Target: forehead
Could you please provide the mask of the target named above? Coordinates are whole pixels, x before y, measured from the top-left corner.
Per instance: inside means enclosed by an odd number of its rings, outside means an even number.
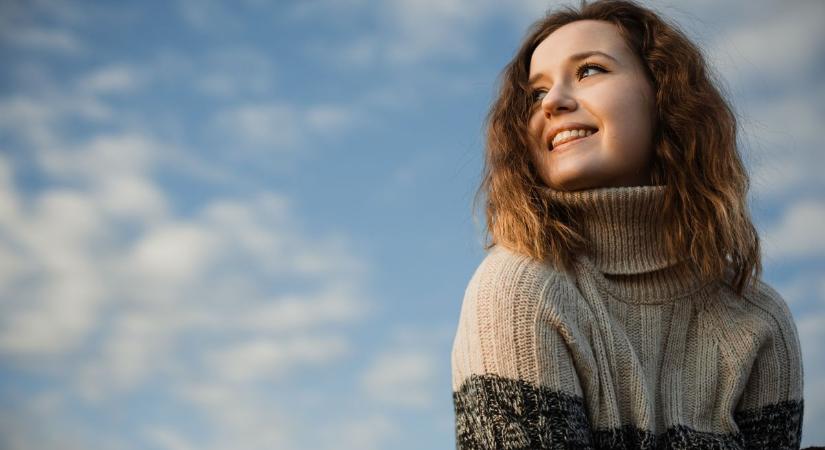
[[[554,31],[539,44],[534,51],[531,58],[531,73],[544,68],[559,65],[565,62],[568,56],[585,51],[598,50],[609,54],[621,61],[629,56],[630,50],[619,33],[618,27],[609,22],[593,20],[582,20],[566,24]]]

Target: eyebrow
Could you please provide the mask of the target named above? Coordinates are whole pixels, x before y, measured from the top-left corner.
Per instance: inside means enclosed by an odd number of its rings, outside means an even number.
[[[612,56],[606,53],[601,51],[594,50],[592,51],[588,51],[577,53],[572,55],[568,58],[568,62],[572,62],[581,60],[587,58],[591,56],[598,55],[605,57],[617,63],[619,62]],[[531,85],[535,83],[539,79],[545,75],[541,73],[537,73],[530,78],[528,82]]]

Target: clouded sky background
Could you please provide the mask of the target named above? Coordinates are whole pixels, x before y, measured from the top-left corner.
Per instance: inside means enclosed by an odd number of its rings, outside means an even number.
[[[465,287],[481,258],[481,214],[474,222],[471,207],[482,164],[482,125],[500,69],[511,58],[527,26],[555,3],[543,1],[504,2],[488,0],[138,1],[101,2],[1,0],[0,5],[0,363],[0,447],[7,449],[454,449],[449,355]],[[783,295],[793,310],[802,341],[805,367],[805,445],[824,444],[825,388],[825,235],[825,156],[817,133],[825,122],[825,3],[818,1],[695,1],[645,2],[679,24],[704,49],[740,119],[742,151],[753,177],[751,208],[765,245],[765,280]]]

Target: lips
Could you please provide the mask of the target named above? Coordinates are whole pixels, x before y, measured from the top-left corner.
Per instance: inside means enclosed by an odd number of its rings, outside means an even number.
[[[552,141],[548,146],[548,150],[552,152],[555,151],[562,150],[566,148],[571,145],[587,139],[598,133],[598,129],[592,129],[593,132],[589,135],[583,136],[568,140],[562,143],[555,146],[552,145]]]
[[[576,130],[582,129],[591,131],[594,135],[599,129],[586,123],[574,122],[569,122],[560,124],[550,129],[549,133],[546,135],[545,140],[548,150],[553,150],[553,139],[559,134],[565,131]],[[573,142],[572,140],[567,142]]]

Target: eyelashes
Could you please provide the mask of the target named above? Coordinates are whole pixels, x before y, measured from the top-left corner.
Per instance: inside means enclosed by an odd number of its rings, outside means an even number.
[[[594,68],[598,69],[606,73],[606,69],[599,65],[594,63],[585,63],[583,64],[577,68],[576,73],[578,79],[581,79],[581,75],[582,73],[585,69]]]
[[[577,67],[575,72],[577,79],[581,80],[584,72],[589,69],[597,69],[604,73],[608,71],[600,65],[594,63],[586,62]],[[531,93],[531,98],[534,103],[541,100],[537,95],[545,91],[544,89],[534,89]]]

